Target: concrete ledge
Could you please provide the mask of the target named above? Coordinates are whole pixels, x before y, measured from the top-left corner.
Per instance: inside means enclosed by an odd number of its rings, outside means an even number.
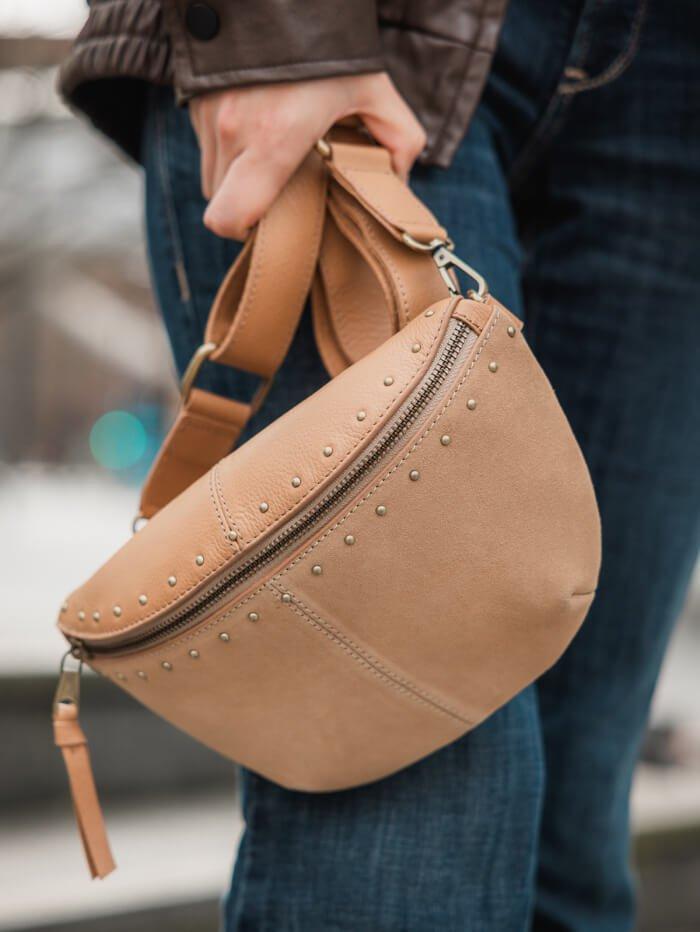
[[[235,766],[182,733],[140,705],[109,682],[93,676],[84,676],[82,685],[81,722],[87,735],[99,792],[106,801],[151,794],[176,793],[205,788],[214,792],[234,787]],[[51,709],[56,678],[37,677],[0,677],[0,731],[7,754],[0,770],[0,812],[61,800],[67,804],[67,782],[60,755],[53,743],[51,727]]]

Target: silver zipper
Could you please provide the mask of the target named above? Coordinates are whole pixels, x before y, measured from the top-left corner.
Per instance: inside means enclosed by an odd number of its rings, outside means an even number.
[[[396,444],[422,413],[442,386],[455,364],[472,332],[465,322],[453,318],[453,331],[443,343],[437,360],[412,399],[399,411],[395,421],[378,441],[348,472],[331,491],[305,513],[293,521],[256,554],[243,562],[190,603],[142,635],[123,640],[111,647],[105,644],[70,639],[75,645],[87,650],[88,654],[127,653],[145,648],[201,621],[211,608],[291,547],[295,545],[347,497],[363,479]]]

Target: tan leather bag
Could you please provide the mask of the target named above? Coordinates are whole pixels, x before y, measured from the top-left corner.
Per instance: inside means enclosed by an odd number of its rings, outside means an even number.
[[[457,263],[445,231],[394,174],[384,149],[341,138],[311,154],[253,235],[219,291],[201,347],[184,379],[184,405],[146,484],[141,505],[148,524],[63,604],[58,624],[71,646],[54,705],[56,739],[66,759],[78,819],[93,875],[104,876],[113,866],[78,717],[77,680],[83,662],[199,741],[284,786],[311,791],[337,790],[373,781],[410,764],[464,734],[537,677],[560,656],[585,617],[596,587],[601,553],[598,514],[588,471],[557,399],[522,336],[520,322],[487,293],[484,281],[467,266],[479,287],[460,298],[450,268]],[[264,390],[251,406],[192,387],[203,358],[253,371],[268,383],[285,355],[310,288],[318,343],[333,380],[235,452],[227,456]]]

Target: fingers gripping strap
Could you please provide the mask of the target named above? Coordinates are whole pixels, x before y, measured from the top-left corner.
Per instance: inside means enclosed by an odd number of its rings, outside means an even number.
[[[248,371],[270,381],[285,358],[311,289],[315,332],[320,353],[329,373],[333,376],[375,348],[433,302],[445,296],[445,286],[429,254],[408,249],[402,238],[405,233],[425,244],[447,235],[427,208],[392,171],[387,150],[365,143],[333,142],[330,159],[312,151],[259,224],[226,277],[212,307],[203,340],[214,345],[210,360]],[[196,480],[232,449],[258,405],[232,401],[195,389],[190,392],[149,473],[142,493],[141,514],[150,517]]]
[[[312,152],[284,189],[275,203],[258,225],[255,233],[222,285],[212,307],[205,334],[205,342],[214,342],[218,348],[210,357],[214,361],[255,373],[264,378],[271,378],[280,366],[288,350],[310,288],[320,246],[324,212],[327,174],[317,154]]]

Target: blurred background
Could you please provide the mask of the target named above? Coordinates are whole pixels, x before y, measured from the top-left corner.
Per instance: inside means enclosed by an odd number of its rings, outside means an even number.
[[[171,358],[149,290],[141,220],[141,180],[137,172],[62,107],[54,92],[55,69],[84,16],[83,0],[0,0],[0,529],[2,597],[0,672],[0,723],[4,749],[0,783],[0,930],[166,930],[208,932],[217,928],[218,899],[226,885],[240,831],[233,766],[176,732],[106,683],[87,676],[83,686],[83,723],[89,738],[119,870],[101,884],[89,882],[72,816],[65,775],[50,733],[50,705],[63,644],[52,625],[61,599],[127,539],[141,481],[172,417],[177,396]],[[635,860],[641,883],[640,930],[700,932],[700,577],[698,573],[665,666],[634,791]]]

